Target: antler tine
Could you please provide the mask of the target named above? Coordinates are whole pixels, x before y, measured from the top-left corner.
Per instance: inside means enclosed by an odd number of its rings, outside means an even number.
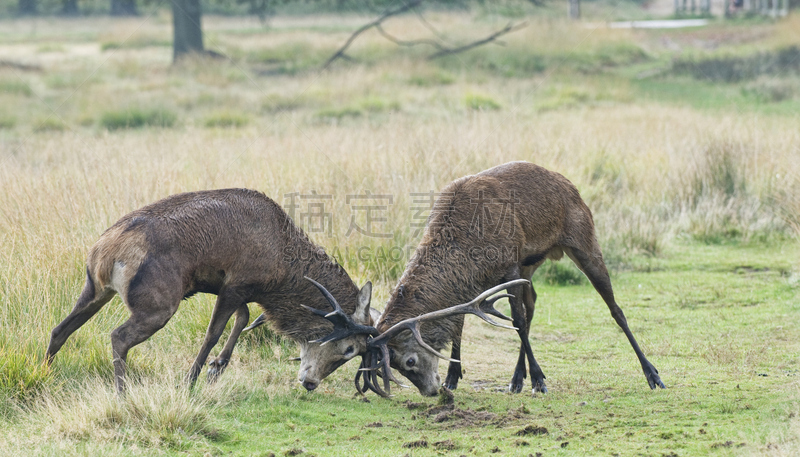
[[[381,377],[383,377],[403,388],[411,387],[401,383],[393,374],[391,370],[390,363],[390,354],[388,346],[382,346],[383,365],[385,369]],[[387,392],[389,391],[387,383]]]
[[[511,287],[530,283],[525,279],[517,279],[496,286],[485,291],[469,302],[404,320],[391,327],[370,341],[369,346],[377,346],[384,344],[404,330],[410,330],[419,343],[429,351],[446,360],[453,360],[438,353],[423,342],[417,326],[421,322],[462,314],[474,314],[491,324],[499,327],[517,330],[516,327],[508,326],[495,322],[485,314],[487,313],[509,319],[492,306],[497,299],[512,296],[507,293],[487,300],[493,294]]]
[[[267,319],[265,315],[263,313],[257,317],[250,325],[243,329],[243,331],[249,331],[265,323],[266,323]]]
[[[502,298],[512,298],[515,296],[507,293],[498,295],[484,301],[480,306],[481,311],[491,314],[501,319],[505,320],[512,321],[513,319],[503,314],[494,308],[493,306],[496,301]]]
[[[390,382],[394,382],[401,387],[408,387],[393,376],[390,366],[389,353],[388,346],[384,346],[372,348],[366,355],[362,356],[362,362],[354,380],[357,391],[362,395],[368,389],[385,398],[391,397]],[[383,387],[381,387],[378,377],[383,378]]]
[[[369,388],[383,398],[387,398],[391,397],[388,376],[384,377],[386,390],[381,388],[378,381],[378,373],[381,368],[386,372],[385,360],[380,362],[378,359],[379,355],[376,351],[371,351],[371,366],[375,367],[375,369],[368,372],[368,378],[364,377],[369,380]]]
[[[359,394],[364,395],[367,389],[372,390],[369,380],[368,372],[364,371],[370,369],[364,367],[368,366],[367,356],[370,354],[362,355],[362,360],[358,371],[357,372],[354,380],[355,386]],[[363,376],[363,384],[360,383],[360,380]]]
[[[303,278],[309,281],[320,290],[323,295],[328,301],[334,309],[334,314],[335,312],[344,313],[341,307],[332,295],[326,288],[316,281],[306,276]]]
[[[412,323],[408,328],[412,333],[418,343],[424,348],[433,354],[442,359],[451,362],[456,363],[460,363],[460,361],[443,355],[424,342],[420,332],[420,322],[419,320]]]
[[[324,318],[334,325],[334,331],[323,337],[309,342],[316,343],[325,344],[343,339],[353,335],[360,334],[377,335],[378,331],[375,327],[358,324],[348,315],[344,311],[329,291],[319,283],[308,277],[304,277],[319,289],[335,310],[329,313],[304,305],[300,305],[315,314]]]

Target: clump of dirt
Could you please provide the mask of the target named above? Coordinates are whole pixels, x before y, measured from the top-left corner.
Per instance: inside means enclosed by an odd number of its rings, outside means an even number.
[[[527,425],[526,427],[516,432],[515,435],[519,436],[542,435],[547,434],[548,432],[547,428],[533,425]]]
[[[504,425],[526,419],[526,416],[531,413],[523,403],[520,408],[508,411],[507,413],[494,422],[494,425]]]
[[[496,418],[496,414],[487,412],[456,408],[454,404],[449,405],[433,406],[420,413],[425,416],[433,418],[433,422],[438,423],[448,423],[447,428],[457,428],[468,427],[491,421]]]
[[[303,454],[305,452],[303,449],[297,448],[292,448],[294,449],[287,450],[284,454],[284,455],[289,456],[295,456]]]
[[[424,403],[413,402],[409,400],[408,400],[403,404],[408,408],[406,409],[413,410],[422,409],[428,407],[428,405]]]
[[[408,442],[403,444],[402,447],[405,448],[411,449],[422,448],[427,448],[429,443],[425,440],[418,440],[416,441]]]
[[[454,395],[452,391],[443,386],[442,386],[439,391],[438,405],[450,405],[454,404]]]
[[[712,450],[713,449],[720,448],[729,448],[735,445],[734,441],[727,441],[723,443],[716,443],[711,445]],[[742,447],[746,446],[746,443],[741,442],[743,443],[736,444],[736,448],[737,447]]]
[[[453,402],[449,404],[432,406],[420,412],[421,415],[432,419],[434,423],[445,424],[445,428],[450,429],[454,429],[474,426],[489,423],[493,425],[507,425],[527,419],[529,411],[524,405],[518,408],[501,415],[483,410],[479,407],[478,410],[466,409],[457,408]],[[416,409],[420,407],[420,404],[414,404],[407,402],[406,405],[409,409]]]
[[[371,428],[378,428],[383,427],[383,424],[380,422],[374,422],[366,425],[366,427]]]
[[[433,444],[433,447],[438,450],[452,450],[456,449],[456,445],[452,440],[448,439],[449,440],[440,441]]]

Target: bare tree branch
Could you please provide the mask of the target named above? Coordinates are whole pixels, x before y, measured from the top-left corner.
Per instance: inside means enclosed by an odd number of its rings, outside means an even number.
[[[326,69],[337,59],[345,57],[345,52],[358,36],[371,28],[378,26],[384,21],[389,18],[407,11],[419,5],[424,0],[412,0],[411,2],[407,3],[400,7],[393,10],[386,11],[383,15],[371,22],[364,25],[354,32],[340,49],[329,58],[323,66],[322,69]]]
[[[448,55],[459,53],[482,45],[493,41],[501,36],[528,26],[526,22],[521,23],[515,24],[510,23],[502,29],[495,32],[487,37],[459,47],[443,49],[429,56],[428,59],[431,60]]]
[[[440,51],[444,51],[450,49],[434,40],[427,39],[413,40],[402,40],[391,35],[384,30],[380,24],[375,25],[375,27],[378,32],[385,38],[390,41],[400,46],[404,46],[411,47],[422,44],[426,44],[432,46],[436,48]]]
[[[442,43],[447,41],[443,35],[430,24],[424,16],[421,11],[415,9],[416,14],[421,23],[437,37]]]
[[[403,40],[390,34],[382,27],[382,23],[389,18],[410,10],[421,4],[423,0],[414,0],[395,9],[386,11],[383,15],[357,29],[348,39],[343,46],[326,61],[321,69],[326,70],[336,59],[354,60],[344,53],[358,36],[370,29],[374,28],[386,39],[400,46],[412,47],[419,45],[429,45],[438,50],[429,56],[429,60],[466,51],[490,42],[496,41],[499,37],[525,27],[528,23],[524,22],[515,24],[509,23],[503,28],[482,39],[457,47],[448,46],[442,37],[423,16],[420,12],[416,11],[418,17],[425,27],[429,29],[438,39]],[[503,44],[501,41],[496,44]]]
[[[42,67],[37,64],[27,64],[4,59],[0,59],[0,68],[11,68],[26,71],[33,71],[37,72],[42,71]]]

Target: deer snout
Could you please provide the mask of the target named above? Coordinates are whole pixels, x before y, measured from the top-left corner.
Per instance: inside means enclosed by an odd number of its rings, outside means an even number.
[[[298,380],[308,391],[312,391],[317,388],[320,383],[320,381],[308,375],[308,369],[304,369],[299,372]]]
[[[418,386],[420,393],[424,396],[432,397],[438,395],[439,389],[441,385],[441,379],[439,375],[435,374],[432,382],[426,382],[424,386]]]

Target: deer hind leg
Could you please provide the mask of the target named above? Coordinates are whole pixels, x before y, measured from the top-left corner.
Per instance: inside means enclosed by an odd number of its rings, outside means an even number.
[[[220,292],[217,299],[206,334],[204,341],[187,377],[187,381],[190,385],[194,384],[212,349],[216,345],[233,313],[237,311],[242,307],[246,307],[246,301],[241,298],[234,289],[228,289]],[[241,330],[235,334],[231,332],[231,337],[237,337],[229,341],[231,348],[231,352]],[[239,324],[240,320],[237,315],[237,322],[243,329],[248,316]]]
[[[223,349],[217,357],[209,363],[207,375],[207,379],[209,383],[214,382],[227,366],[232,355],[233,350],[241,333],[248,323],[249,319],[249,307],[245,304],[235,310],[235,318],[234,325]]]
[[[651,389],[658,387],[666,388],[658,375],[658,371],[646,358],[629,328],[623,312],[615,300],[609,276],[599,248],[595,244],[588,252],[573,248],[564,248],[565,252],[585,274],[607,305],[613,318],[625,334],[636,354]]]
[[[112,350],[115,378],[115,383],[118,393],[123,393],[125,386],[125,378],[128,351],[133,347],[145,341],[157,331],[164,327],[178,309],[183,293],[173,285],[179,283],[177,278],[164,272],[150,264],[143,265],[130,283],[127,296],[123,298],[131,313],[129,319],[111,333]]]
[[[509,299],[512,315],[513,324],[517,329],[521,342],[518,360],[512,379],[509,385],[509,392],[518,393],[522,391],[526,375],[526,357],[529,363],[531,379],[533,387],[533,392],[541,392],[546,393],[545,377],[534,357],[529,338],[530,327],[535,308],[536,295],[532,285],[514,287],[508,292],[515,296]],[[522,275],[526,280],[530,278],[540,262],[535,266],[528,266],[523,269]],[[508,278],[505,280],[512,280],[518,278]]]
[[[456,389],[459,381],[462,377],[462,367],[460,362],[449,362],[448,370],[444,385],[447,389],[454,390]],[[451,358],[460,361],[461,356],[460,353],[461,338],[463,326],[463,315],[462,318],[462,325],[457,325],[457,332],[452,341],[451,354]]]
[[[100,294],[96,294],[94,282],[91,277],[87,274],[87,279],[83,290],[70,314],[52,330],[46,356],[47,364],[51,363],[56,354],[60,349],[69,337],[83,325],[101,309],[116,293],[112,290],[104,291]]]

